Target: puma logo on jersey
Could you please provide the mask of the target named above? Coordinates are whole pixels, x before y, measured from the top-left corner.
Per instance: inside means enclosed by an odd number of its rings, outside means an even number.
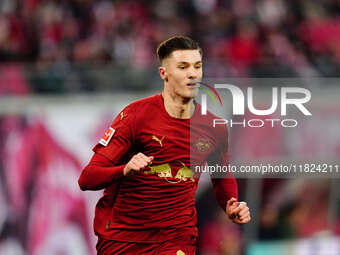
[[[109,229],[111,222],[110,220],[109,220],[106,225],[105,228],[107,231]]]
[[[163,136],[160,140],[157,136],[153,135],[152,138],[154,140],[158,142],[159,142],[160,146],[163,147],[162,140],[163,142],[164,136]]]
[[[120,120],[121,120],[128,115],[124,115],[124,112],[121,112],[120,115]]]

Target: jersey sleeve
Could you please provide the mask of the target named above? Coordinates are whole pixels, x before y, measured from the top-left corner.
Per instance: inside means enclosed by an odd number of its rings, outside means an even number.
[[[95,153],[92,158],[88,165],[84,168],[81,175],[78,180],[79,188],[84,191],[87,190],[99,190],[107,187],[113,183],[113,182],[118,181],[122,176],[123,178],[124,165],[117,166],[113,166],[111,161],[107,158],[99,154]]]
[[[232,198],[238,199],[238,191],[237,182],[235,178],[231,172],[224,173],[218,173],[211,175],[211,179],[213,186],[213,188],[216,199],[223,210],[226,210],[227,201]],[[219,140],[221,141],[220,145],[210,158],[208,163],[218,164],[222,166],[228,166],[230,161],[230,155],[228,149],[228,138],[227,127],[224,132],[224,138]]]
[[[123,170],[125,166],[126,158],[134,142],[134,135],[135,129],[134,122],[135,116],[132,107],[128,106],[117,116],[109,128],[93,149],[95,153],[90,162],[83,170],[78,180],[78,184],[82,190],[97,190],[105,188],[109,186],[114,182],[119,180],[123,175]]]
[[[113,165],[116,165],[129,150],[134,142],[135,132],[135,115],[133,107],[130,105],[120,112],[111,125],[97,144],[93,149],[94,152],[100,154],[105,157],[112,161]]]

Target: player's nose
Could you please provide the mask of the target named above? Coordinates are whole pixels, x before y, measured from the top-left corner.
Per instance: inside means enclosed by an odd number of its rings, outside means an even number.
[[[196,79],[198,78],[198,74],[197,70],[196,70],[193,68],[189,68],[188,72],[187,73],[187,77],[190,79]]]

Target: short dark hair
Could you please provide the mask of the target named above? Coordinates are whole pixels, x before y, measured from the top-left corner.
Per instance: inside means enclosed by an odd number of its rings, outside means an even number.
[[[199,51],[202,57],[202,50],[197,42],[188,37],[184,36],[174,36],[160,43],[158,47],[157,48],[157,55],[160,62],[161,62],[170,55],[173,51],[180,50],[199,50]]]

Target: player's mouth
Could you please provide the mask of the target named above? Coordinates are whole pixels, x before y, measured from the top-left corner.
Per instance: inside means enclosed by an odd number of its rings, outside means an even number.
[[[187,83],[187,86],[191,88],[199,88],[200,87],[200,83],[198,82],[190,82],[192,83]]]

